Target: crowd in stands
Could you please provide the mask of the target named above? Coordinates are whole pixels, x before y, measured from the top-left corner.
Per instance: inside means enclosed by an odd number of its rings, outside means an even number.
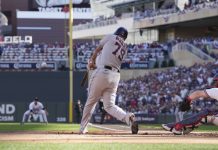
[[[23,63],[27,62],[31,63],[38,62],[58,62],[63,61],[67,62],[68,60],[68,46],[65,45],[57,42],[52,44],[40,43],[26,44],[28,43],[10,44],[5,44],[0,46],[0,61],[1,63],[8,62]],[[151,60],[154,61],[161,59],[168,58],[169,56],[169,52],[170,46],[166,44],[161,44],[157,42],[156,42],[151,43],[133,44],[128,44],[128,53],[127,58],[123,61],[126,63],[130,64],[136,62],[147,62]],[[86,63],[90,57],[91,54],[97,46],[99,42],[93,43],[95,44],[89,42],[85,43],[75,43],[73,48],[74,52],[74,61],[77,62],[84,62]]]
[[[218,48],[218,38],[206,37],[202,37],[204,38],[197,38],[190,40],[189,41],[190,44],[192,44],[203,51],[205,53],[216,59],[218,59],[218,53],[213,53],[215,52],[211,50],[217,50]]]
[[[124,61],[124,62],[129,64],[141,62],[147,62],[151,61],[153,62],[166,60],[170,60],[170,53],[172,49],[172,46],[178,43],[183,42],[188,42],[193,45],[201,49],[205,53],[211,55],[213,58],[218,59],[218,53],[211,52],[211,49],[218,49],[218,39],[210,37],[204,38],[197,38],[188,40],[177,38],[169,42],[161,43],[156,42],[150,43],[132,44],[128,44],[128,54]],[[42,62],[40,61],[51,62],[68,61],[68,46],[57,42],[52,44],[41,43],[27,44],[22,43],[18,44],[6,44],[0,46],[0,61],[3,62]],[[86,63],[90,57],[92,53],[99,43],[97,42],[92,43],[90,42],[75,42],[73,49],[74,51],[74,62],[81,62]]]
[[[211,56],[216,59],[218,59],[218,53],[215,53],[210,50],[217,49],[218,49],[218,38],[210,37],[200,37],[202,38],[185,39],[179,38],[175,38],[177,39],[168,42],[162,43],[155,42],[151,43],[132,44],[128,44],[128,53],[127,58],[123,61],[129,63],[148,61],[152,60],[155,61],[162,59],[164,59],[169,58],[169,54],[171,51],[173,46],[181,42],[187,42],[195,46],[201,50],[205,53],[210,55]],[[97,47],[98,43],[99,42],[97,42],[93,44],[89,43],[76,43],[74,47],[75,51],[75,60],[78,61],[87,62],[93,50]]]
[[[175,40],[171,41],[171,45],[174,45],[178,43],[185,42],[190,44],[201,50],[202,50],[202,52],[208,55],[217,60],[218,58],[218,52],[216,52],[218,49],[218,37],[213,37],[210,36],[206,37],[202,37],[189,39],[177,38]]]
[[[214,53],[211,49],[218,49],[218,39],[210,37],[202,37],[200,38],[195,38],[187,40],[188,39],[177,38],[171,41],[163,43],[154,42],[150,43],[132,44],[128,44],[128,54],[124,61],[124,62],[129,64],[141,62],[147,62],[151,61],[153,62],[166,60],[170,60],[170,52],[172,51],[172,47],[176,44],[182,42],[187,42],[195,46],[200,49],[205,53],[211,55],[213,58],[218,59],[218,53]],[[61,43],[56,42],[51,44],[42,43],[24,44],[26,43],[12,44],[6,44],[0,46],[0,61],[3,62],[42,62],[40,61],[51,62],[68,61],[68,46]],[[92,43],[90,42],[75,42],[73,49],[74,53],[74,62],[81,62],[86,63],[90,57],[92,53],[99,43],[97,42]]]
[[[10,62],[10,61],[15,62],[13,61],[20,62],[27,62],[46,61],[60,61],[65,60],[65,62],[68,58],[68,49],[64,44],[58,43],[50,44],[42,43],[38,44],[36,43],[34,44],[21,43],[17,44],[9,44],[1,45],[0,48],[0,60]]]
[[[164,58],[163,59],[168,57],[170,52],[171,47],[170,46],[168,43],[165,43],[161,44],[157,42],[153,42],[153,43],[132,44],[128,44],[128,53],[127,58],[123,61],[128,63],[139,62],[143,62],[151,60],[155,60],[153,61]],[[94,43],[96,44],[84,43],[79,43],[75,44],[74,49],[75,47],[75,57],[76,61],[78,61],[87,62],[90,57],[91,54],[98,44],[98,42]]]
[[[150,114],[174,114],[175,109],[179,105],[173,102],[173,98],[176,94],[182,98],[184,98],[190,91],[198,89],[203,89],[211,84],[213,75],[218,72],[216,64],[212,63],[208,63],[206,64],[196,64],[191,67],[187,67],[181,66],[154,73],[150,73],[146,75],[133,79],[121,81],[119,85],[117,96],[117,100],[116,101],[119,106],[128,111],[132,112]],[[193,104],[192,113],[198,112],[202,108],[216,107],[217,102],[212,100],[210,101],[197,101]]]
[[[64,63],[68,61],[68,46],[67,46],[62,43],[56,42],[51,44],[41,43],[31,43],[33,44],[25,43],[1,44],[0,47],[0,69],[6,71],[17,71],[21,70],[25,71],[35,71],[40,70],[41,66],[39,66],[43,63],[48,63],[48,64],[44,70],[54,70],[58,69],[62,70],[66,70],[66,63]]]
[[[141,11],[136,11],[134,15],[134,17],[136,20],[140,19],[147,18],[151,19],[152,23],[154,21],[155,17],[160,16],[162,16],[165,21],[167,22],[169,18],[170,15],[175,14],[175,13],[179,15],[184,14],[190,12],[196,12],[200,10],[201,9],[207,8],[212,9],[217,9],[218,7],[218,0],[214,0],[206,1],[208,0],[204,0],[202,1],[196,1],[193,3],[190,1],[189,3],[185,3],[184,9],[183,10],[179,9],[178,8],[174,3],[174,5],[170,4],[169,7],[161,8],[156,10],[152,9],[148,9]]]

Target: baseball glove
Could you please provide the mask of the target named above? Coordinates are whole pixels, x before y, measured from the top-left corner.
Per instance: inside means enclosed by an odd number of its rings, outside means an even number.
[[[191,104],[190,99],[189,101],[187,97],[186,97],[183,102],[180,103],[179,110],[183,112],[188,111],[191,109],[191,105],[190,107]]]

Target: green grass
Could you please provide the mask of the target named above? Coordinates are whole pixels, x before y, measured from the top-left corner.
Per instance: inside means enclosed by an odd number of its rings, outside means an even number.
[[[195,129],[195,131],[206,132],[211,132],[215,131],[218,132],[218,126],[212,125],[201,125],[203,126],[199,126],[199,127]],[[149,124],[147,125],[140,125],[140,129],[146,129],[144,130],[148,129],[161,130],[162,130],[162,128],[160,124]]]
[[[0,123],[0,132],[5,131],[5,132],[12,131],[58,131],[56,130],[61,131],[75,131],[79,129],[79,125],[77,124],[61,124],[51,123],[47,125],[42,123],[28,123],[24,125],[21,126],[19,123]]]
[[[160,150],[158,149],[165,150],[217,150],[218,145],[212,144],[163,144],[128,144],[122,143],[124,144],[116,143],[106,143],[102,144],[92,143],[51,143],[53,144],[45,143],[25,143],[11,142],[13,143],[5,142],[0,142],[0,149],[3,150],[32,150],[30,149],[39,150]]]
[[[7,132],[24,131],[61,131],[73,131],[71,132],[77,131],[78,133],[80,125],[79,124],[61,123],[50,123],[47,125],[43,123],[27,123],[23,125],[20,125],[20,123],[0,123],[0,132]],[[89,131],[95,131],[100,129],[93,128],[89,128]]]
[[[37,143],[33,142],[25,142],[19,141],[21,142],[11,141],[0,141],[0,150],[160,150],[214,150],[218,149],[218,144],[141,144],[119,143],[66,143],[49,143],[49,141],[45,143],[41,142]],[[19,123],[0,123],[0,132],[21,131],[78,131],[79,129],[79,124],[50,123],[47,125],[39,123],[28,123],[21,127]],[[218,127],[210,125],[206,125],[199,127],[198,131],[218,131]],[[153,125],[140,125],[140,129],[153,129],[162,130],[161,125],[157,124]],[[93,128],[89,128],[89,130],[100,130]]]
[[[210,131],[214,131],[218,132],[218,126],[212,125],[203,125],[201,126],[195,130],[198,131],[202,131],[200,132],[206,131],[206,132]]]
[[[22,131],[73,131],[71,132],[80,130],[79,129],[79,124],[63,123],[50,123],[47,125],[46,125],[42,123],[28,123],[22,126],[18,123],[0,123],[0,132],[5,132]],[[194,131],[198,131],[204,132],[212,131],[217,131],[218,133],[218,127],[213,125],[203,125],[201,126]],[[142,130],[151,129],[158,130],[162,130],[162,129],[160,124],[143,124],[145,125],[140,125],[140,129]],[[93,128],[89,128],[89,131],[100,130],[100,129]]]

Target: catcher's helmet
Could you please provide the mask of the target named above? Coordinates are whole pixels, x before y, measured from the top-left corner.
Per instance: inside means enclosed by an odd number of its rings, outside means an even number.
[[[128,34],[127,28],[126,30],[124,27],[120,27],[115,31],[114,35],[117,35],[121,37],[125,40],[127,38]]]
[[[213,76],[213,80],[211,84],[213,87],[217,87],[218,89],[218,74],[215,74],[214,78]]]

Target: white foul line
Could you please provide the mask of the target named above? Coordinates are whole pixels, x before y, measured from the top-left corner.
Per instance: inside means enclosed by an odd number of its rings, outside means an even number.
[[[110,128],[97,125],[95,125],[91,123],[89,123],[89,125],[96,128],[108,130],[115,131],[125,131],[127,130],[122,130]]]

